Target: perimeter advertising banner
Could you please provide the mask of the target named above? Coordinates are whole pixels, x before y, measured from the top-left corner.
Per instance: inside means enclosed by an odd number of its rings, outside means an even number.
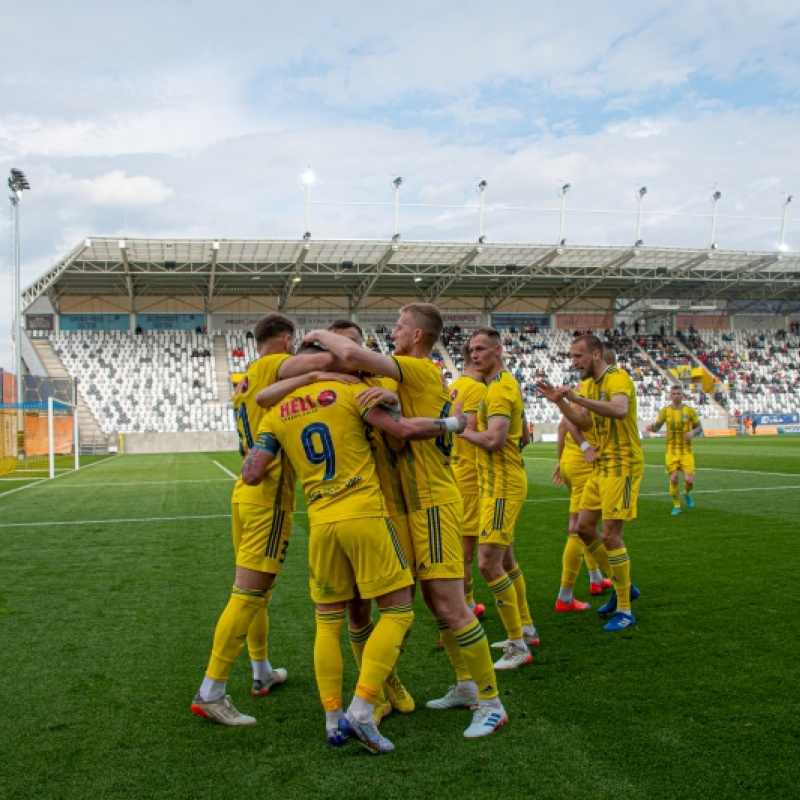
[[[186,313],[168,314],[145,314],[139,313],[136,318],[138,326],[145,331],[155,331],[159,330],[172,331],[182,330],[189,331],[194,331],[199,327],[203,327],[206,323],[204,314],[190,314]]]
[[[800,413],[789,413],[787,414],[746,414],[744,416],[750,419],[755,419],[757,425],[785,425],[800,424]]]
[[[83,314],[73,313],[62,313],[59,317],[59,326],[62,331],[130,331],[130,326],[130,314],[92,313]]]

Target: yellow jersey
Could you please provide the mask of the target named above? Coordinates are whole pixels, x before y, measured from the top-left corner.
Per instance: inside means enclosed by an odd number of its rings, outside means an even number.
[[[280,365],[291,355],[282,353],[261,356],[250,364],[244,378],[247,382],[245,391],[234,395],[233,402],[236,425],[239,438],[239,449],[243,459],[253,445],[260,422],[268,411],[256,403],[256,394],[278,380]],[[288,459],[280,457],[271,464],[262,482],[257,486],[247,486],[239,475],[233,490],[232,502],[274,507],[286,511],[293,511],[295,507],[295,474]]]
[[[672,454],[676,455],[693,454],[693,440],[686,441],[685,434],[691,432],[694,427],[699,424],[699,418],[695,410],[689,406],[683,405],[677,410],[670,405],[661,410],[656,422],[656,429],[661,428],[666,422],[667,450]]]
[[[596,381],[590,378],[583,383],[579,393],[586,398],[607,402],[617,395],[624,394],[628,396],[628,409],[626,417],[620,420],[591,413],[593,428],[597,441],[598,457],[595,463],[595,469],[598,475],[605,477],[636,477],[642,475],[644,463],[637,422],[637,403],[635,386],[629,375],[623,370],[613,365],[608,367],[600,378]]]
[[[408,510],[415,511],[460,502],[461,496],[453,474],[451,463],[453,433],[446,432],[434,439],[409,442],[401,454],[400,473]],[[398,389],[403,415],[409,417],[443,418],[449,416],[452,403],[443,382],[441,373],[431,360],[407,356],[391,356],[397,367],[399,377]]]
[[[462,496],[479,494],[477,463],[478,455],[476,446],[457,435],[454,439],[452,455],[452,469]],[[461,401],[463,413],[476,414],[487,389],[486,385],[468,376],[464,375],[455,380],[449,387],[451,401],[455,404]]]
[[[505,370],[503,370],[488,383],[485,395],[478,409],[478,431],[485,431],[491,418],[504,417],[509,419],[509,430],[504,445],[497,452],[478,447],[478,471],[481,497],[523,500],[527,494],[527,478],[521,453],[521,443],[524,423],[524,404],[518,382]]]
[[[383,431],[374,428],[367,423],[365,429],[366,436],[372,450],[380,485],[389,516],[406,515],[407,511],[399,470],[400,454],[393,451],[387,441]],[[363,376],[364,383],[370,387],[377,386],[397,393],[397,382],[389,378],[374,376]]]
[[[362,414],[354,396],[365,388],[364,384],[346,385],[332,380],[305,386],[289,394],[266,414],[259,428],[256,446],[274,454],[280,449],[288,458],[303,486],[310,524],[332,523],[343,519],[385,516],[386,511],[370,446],[365,435]]]

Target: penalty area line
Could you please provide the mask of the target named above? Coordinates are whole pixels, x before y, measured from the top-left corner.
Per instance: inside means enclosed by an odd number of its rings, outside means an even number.
[[[237,480],[238,476],[229,470],[224,466],[217,461],[216,460],[212,460],[215,465],[228,475],[235,480]]]

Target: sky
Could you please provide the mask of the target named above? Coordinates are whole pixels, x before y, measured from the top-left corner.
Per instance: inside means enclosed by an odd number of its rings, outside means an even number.
[[[393,231],[393,179],[401,175],[399,228],[404,240],[475,241],[478,235],[478,182],[486,180],[484,233],[490,242],[555,242],[559,232],[559,187],[570,182],[564,234],[569,244],[633,244],[639,188],[645,185],[641,235],[646,245],[708,247],[713,192],[721,191],[715,237],[721,248],[775,251],[786,197],[798,191],[798,201],[787,207],[785,246],[800,250],[800,55],[800,6],[780,0],[636,2],[581,0],[553,3],[513,1],[298,2],[167,0],[130,2],[29,0],[0,8],[4,42],[0,57],[0,174],[4,180],[13,166],[24,171],[32,186],[20,203],[21,283],[26,287],[81,241],[90,236],[299,238],[305,230],[305,192],[300,179],[309,164],[314,175],[310,227],[313,238],[389,238]],[[10,204],[0,219],[0,368],[12,369],[13,241]]]

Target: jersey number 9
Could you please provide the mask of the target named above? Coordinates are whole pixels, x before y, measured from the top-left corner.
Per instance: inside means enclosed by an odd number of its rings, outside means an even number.
[[[314,465],[325,464],[325,469],[323,480],[330,480],[335,476],[336,468],[336,463],[334,447],[328,426],[322,423],[312,423],[304,428],[301,435],[301,440],[305,454],[309,462]]]

